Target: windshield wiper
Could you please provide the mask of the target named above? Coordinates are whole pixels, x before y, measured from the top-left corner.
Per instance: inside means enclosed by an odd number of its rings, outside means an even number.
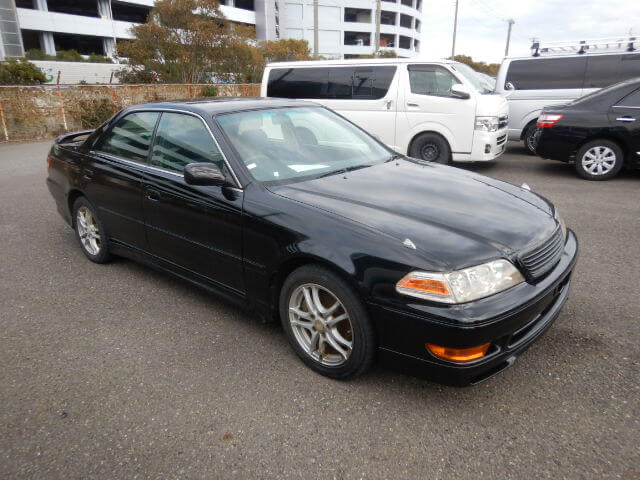
[[[403,155],[399,154],[395,153],[397,154],[393,154],[389,159],[385,160],[385,163],[388,163],[393,161],[399,159],[403,158]]]
[[[364,164],[360,165],[356,165],[328,172],[322,174],[315,178],[322,178],[334,175],[341,174],[364,168],[370,167],[372,165],[370,164]]]

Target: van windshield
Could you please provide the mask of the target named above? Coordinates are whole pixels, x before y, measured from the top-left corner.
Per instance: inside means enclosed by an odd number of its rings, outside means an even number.
[[[241,112],[220,115],[216,118],[251,175],[257,181],[269,184],[283,184],[346,172],[384,162],[392,157],[393,153],[362,130],[331,111],[321,107],[293,107]]]
[[[462,63],[454,63],[453,68],[463,76],[479,93],[484,94],[489,94],[494,92],[495,86],[495,82],[492,86],[491,82],[484,78],[483,78],[481,74],[477,72],[467,65]]]

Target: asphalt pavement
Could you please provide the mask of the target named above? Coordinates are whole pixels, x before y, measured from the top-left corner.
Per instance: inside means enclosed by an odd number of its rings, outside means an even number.
[[[15,479],[252,479],[256,478],[353,479],[569,479],[640,478],[640,172],[626,173],[608,183],[579,180],[570,166],[527,156],[517,144],[495,163],[467,165],[462,168],[530,187],[554,201],[581,242],[581,256],[575,273],[571,297],[554,326],[508,370],[476,387],[459,389],[437,385],[379,365],[356,381],[335,382],[311,372],[295,357],[278,325],[260,323],[257,319],[180,280],[121,258],[100,267],[83,256],[71,230],[60,217],[45,186],[47,142],[0,145],[0,478]]]

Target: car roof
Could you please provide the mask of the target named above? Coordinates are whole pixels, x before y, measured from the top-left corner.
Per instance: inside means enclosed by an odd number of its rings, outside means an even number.
[[[378,59],[354,59],[338,60],[314,60],[306,61],[284,62],[277,62],[269,63],[266,67],[308,67],[331,66],[367,65],[390,65],[410,63],[412,64],[421,63],[453,64],[458,62],[451,60],[439,58],[415,58],[400,58]]]
[[[230,97],[220,97],[218,98],[202,98],[178,100],[134,105],[127,108],[126,111],[157,109],[168,110],[179,110],[186,111],[203,115],[209,115],[213,116],[226,113],[261,109],[295,107],[303,107],[320,106],[312,102],[279,98]]]

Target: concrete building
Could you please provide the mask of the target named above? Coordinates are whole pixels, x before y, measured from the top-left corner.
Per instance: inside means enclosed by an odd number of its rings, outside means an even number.
[[[92,53],[112,56],[117,41],[131,37],[130,26],[144,22],[155,0],[0,0],[0,60],[8,56],[21,56],[29,49],[38,48],[53,56],[59,50],[75,49],[85,55]],[[319,0],[319,54],[330,58],[352,58],[374,52],[376,0]],[[274,40],[287,38],[306,39],[313,50],[313,0],[222,0],[221,10],[230,21],[255,26],[258,40]],[[399,56],[408,57],[416,55],[420,48],[420,40],[422,0],[382,0],[380,44],[382,50],[394,50]]]

